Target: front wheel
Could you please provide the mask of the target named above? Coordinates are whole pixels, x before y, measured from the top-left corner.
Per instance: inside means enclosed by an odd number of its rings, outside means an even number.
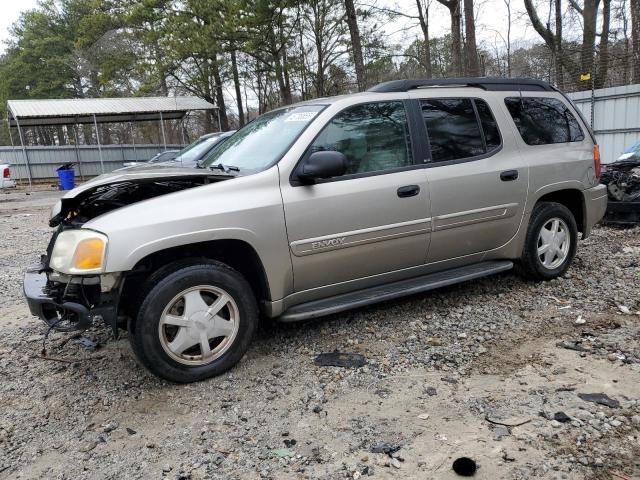
[[[553,202],[542,202],[535,205],[531,216],[524,247],[520,262],[520,269],[527,277],[537,280],[551,280],[564,274],[569,267],[575,255],[578,238],[577,226],[574,216],[568,208],[561,204]]]
[[[248,283],[238,272],[219,262],[206,262],[184,266],[166,275],[147,293],[139,310],[132,340],[134,351],[142,363],[156,375],[173,382],[188,383],[218,375],[228,370],[240,360],[246,351],[257,326],[258,312],[255,298]]]

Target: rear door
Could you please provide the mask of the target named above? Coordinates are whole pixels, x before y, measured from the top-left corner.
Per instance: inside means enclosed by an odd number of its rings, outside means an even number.
[[[417,92],[412,95],[418,98],[424,126],[429,140],[431,157],[426,173],[430,191],[433,228],[428,263],[470,255],[499,247],[507,243],[517,233],[523,214],[527,195],[529,169],[515,145],[512,132],[502,109],[493,107],[497,103],[489,101],[493,94],[486,94],[488,98],[473,97],[465,90],[466,96],[446,96],[443,92],[439,98],[420,98],[426,94]]]
[[[345,175],[307,185],[297,183],[294,177],[280,179],[294,274],[294,287],[296,292],[324,287],[336,288],[338,284],[368,277],[372,283],[378,283],[375,276],[425,264],[430,232],[429,195],[423,161],[425,152],[420,150],[411,131],[418,124],[409,122],[410,114],[406,101],[394,100],[359,104],[346,108],[333,117],[317,136],[302,159],[316,151],[329,150],[342,152],[347,158],[348,169]],[[345,291],[350,289],[346,286],[338,290]]]

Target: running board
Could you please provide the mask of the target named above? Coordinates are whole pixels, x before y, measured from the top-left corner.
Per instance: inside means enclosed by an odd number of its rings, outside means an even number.
[[[439,288],[509,270],[513,267],[513,261],[489,261],[457,268],[360,290],[327,298],[304,303],[291,307],[275,320],[282,322],[292,322],[310,319],[344,311]]]

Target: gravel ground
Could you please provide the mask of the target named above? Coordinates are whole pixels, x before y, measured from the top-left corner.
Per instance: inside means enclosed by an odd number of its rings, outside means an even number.
[[[476,478],[640,479],[640,342],[640,229],[618,230],[598,227],[590,238],[581,243],[573,266],[565,277],[548,283],[529,283],[509,273],[303,324],[263,324],[248,354],[230,374],[197,384],[177,386],[156,379],[136,363],[125,336],[115,341],[105,329],[96,327],[80,335],[52,333],[46,349],[58,362],[39,358],[45,327],[28,313],[21,294],[21,271],[44,251],[50,232],[45,222],[57,192],[36,192],[28,196],[21,191],[0,195],[0,326],[4,326],[0,354],[0,478],[130,478],[215,479],[457,478],[450,465],[459,456],[473,457],[479,467]],[[337,351],[364,355],[367,364],[358,368],[320,367],[313,362],[318,353]],[[606,393],[600,404],[585,400],[588,393]]]

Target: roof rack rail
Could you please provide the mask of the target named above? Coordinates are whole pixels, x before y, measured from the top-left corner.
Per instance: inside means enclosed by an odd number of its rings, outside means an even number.
[[[424,87],[449,87],[460,86],[480,88],[489,91],[555,91],[554,87],[543,81],[524,78],[471,77],[461,78],[426,79],[410,80],[395,80],[381,83],[369,89],[368,91],[382,93],[403,92]]]

